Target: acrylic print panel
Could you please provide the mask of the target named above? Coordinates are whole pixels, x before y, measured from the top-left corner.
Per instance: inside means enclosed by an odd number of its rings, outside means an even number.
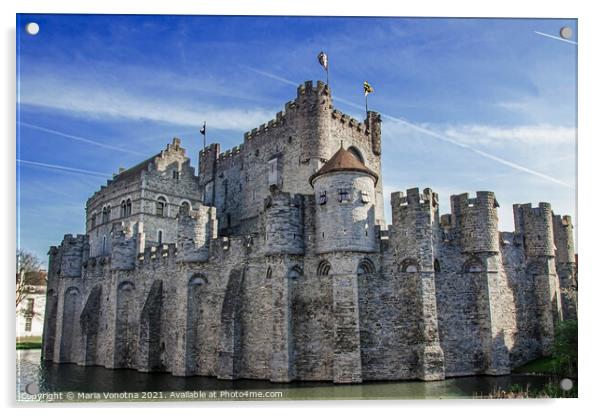
[[[508,19],[219,16],[29,15],[17,15],[17,148],[19,280],[24,299],[17,313],[18,348],[17,362],[18,401],[160,401],[577,397],[577,265],[576,226],[576,92],[577,20],[565,19]]]

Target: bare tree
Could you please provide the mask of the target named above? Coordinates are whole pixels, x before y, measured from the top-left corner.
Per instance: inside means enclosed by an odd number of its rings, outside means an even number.
[[[30,291],[30,288],[26,277],[28,273],[37,272],[41,272],[41,264],[39,259],[33,254],[18,248],[16,255],[16,309]]]

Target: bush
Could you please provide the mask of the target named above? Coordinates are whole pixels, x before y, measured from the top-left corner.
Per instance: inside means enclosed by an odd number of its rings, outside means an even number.
[[[578,326],[576,320],[567,320],[559,323],[556,327],[554,345],[554,355],[557,367],[557,374],[564,377],[577,378],[578,368]]]

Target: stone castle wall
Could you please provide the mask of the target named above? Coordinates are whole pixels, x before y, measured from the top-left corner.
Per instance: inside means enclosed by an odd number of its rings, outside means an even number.
[[[229,229],[229,233],[243,234],[254,229],[263,207],[263,201],[269,194],[270,185],[274,182],[282,191],[294,194],[309,194],[313,192],[308,180],[342,144],[346,148],[353,148],[362,158],[367,167],[380,175],[381,170],[380,153],[380,118],[377,113],[370,112],[370,124],[360,123],[332,107],[332,100],[329,89],[320,81],[315,85],[308,81],[297,89],[297,98],[285,105],[285,111],[277,113],[276,118],[245,134],[243,144],[219,154],[219,145],[210,145],[199,153],[200,183],[204,190],[204,201],[216,206],[221,230]],[[378,181],[376,189],[376,204],[375,215],[379,223],[384,224],[382,181]],[[270,180],[270,163],[276,159],[277,174],[275,180]]]
[[[392,224],[385,228],[380,221],[382,181],[360,172],[339,171],[318,175],[311,186],[309,179],[341,146],[358,148],[370,169],[380,173],[380,126],[377,113],[370,113],[369,129],[332,109],[325,85],[299,87],[297,98],[275,120],[248,134],[242,146],[222,155],[214,144],[201,151],[200,175],[196,177],[177,141],[155,157],[147,170],[129,170],[89,199],[88,212],[117,203],[126,195],[143,195],[129,218],[116,218],[79,236],[66,235],[61,245],[50,249],[43,355],[44,360],[150,371],[164,371],[179,375],[204,375],[227,379],[246,378],[286,382],[294,380],[322,380],[340,383],[409,379],[436,380],[451,376],[508,373],[513,367],[550,352],[554,323],[576,312],[576,270],[570,217],[554,216],[549,204],[515,206],[515,232],[498,232],[497,200],[492,192],[477,192],[475,199],[465,194],[451,196],[452,213],[439,216],[439,195],[429,189],[392,193]],[[155,216],[156,199],[163,194],[171,203],[164,217]],[[97,229],[109,236],[106,251],[99,251]],[[350,189],[352,197],[339,199],[340,189]],[[155,241],[158,229],[164,230],[164,242]],[[182,201],[190,202],[191,211],[180,211]],[[170,171],[178,166],[179,176]]]

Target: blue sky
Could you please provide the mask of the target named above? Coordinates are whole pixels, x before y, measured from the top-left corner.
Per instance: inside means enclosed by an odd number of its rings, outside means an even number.
[[[316,57],[320,49],[328,52],[335,107],[359,119],[363,119],[363,80],[368,80],[376,91],[370,97],[370,107],[383,115],[383,175],[385,192],[428,186],[440,194],[441,214],[449,212],[449,195],[480,190],[494,190],[499,201],[500,229],[513,231],[512,203],[550,201],[556,213],[576,215],[576,45],[536,34],[536,31],[556,36],[562,26],[571,26],[577,42],[576,20],[530,19],[353,18],[59,15],[19,15],[17,19],[18,89],[17,160],[19,246],[45,259],[48,247],[59,243],[64,233],[84,233],[84,201],[121,166],[128,167],[159,151],[173,137],[180,137],[195,167],[200,143],[198,128],[205,119],[208,125],[208,142],[219,142],[224,150],[242,142],[243,133],[271,119],[296,93],[296,84],[325,77]],[[41,25],[37,36],[26,35],[24,28],[30,20]]]

